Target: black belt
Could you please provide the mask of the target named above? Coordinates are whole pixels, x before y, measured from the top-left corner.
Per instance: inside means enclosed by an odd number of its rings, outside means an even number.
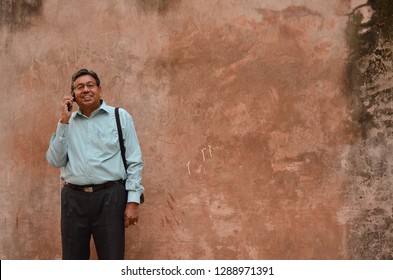
[[[117,181],[111,181],[101,184],[81,185],[77,185],[69,183],[65,183],[64,186],[73,190],[83,192],[90,193],[99,191],[105,189],[109,188],[118,184],[123,183],[122,179]]]

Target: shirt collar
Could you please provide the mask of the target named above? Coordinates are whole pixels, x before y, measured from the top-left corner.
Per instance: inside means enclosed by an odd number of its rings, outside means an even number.
[[[101,99],[101,106],[96,110],[103,110],[108,113],[110,113],[110,106],[107,105],[104,100]]]
[[[93,116],[97,114],[98,112],[103,111],[107,113],[110,113],[110,107],[106,104],[104,100],[101,99],[101,103],[100,107],[93,112],[91,116]],[[84,117],[85,117],[81,111],[80,109],[80,107],[74,116],[75,117],[79,115],[79,116]]]

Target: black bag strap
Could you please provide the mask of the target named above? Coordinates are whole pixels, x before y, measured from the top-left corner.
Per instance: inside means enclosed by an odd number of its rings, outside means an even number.
[[[125,148],[123,136],[121,126],[119,114],[119,109],[117,106],[115,109],[115,115],[116,119],[117,127],[119,138],[121,154],[124,166],[127,171],[127,167],[125,155]]]
[[[120,120],[119,113],[119,109],[117,106],[115,109],[115,115],[118,133],[120,146],[121,154],[125,170],[126,170],[127,173],[127,167],[125,154],[126,150],[124,143],[123,135]],[[140,204],[144,203],[144,194],[142,193],[140,197]]]

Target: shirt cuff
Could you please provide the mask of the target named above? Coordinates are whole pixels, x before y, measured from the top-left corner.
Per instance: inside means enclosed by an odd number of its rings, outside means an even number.
[[[143,192],[129,191],[128,190],[128,194],[127,201],[128,203],[132,202],[140,204],[140,197],[142,193]]]

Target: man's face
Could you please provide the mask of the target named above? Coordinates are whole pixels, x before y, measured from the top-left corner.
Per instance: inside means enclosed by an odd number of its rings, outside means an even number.
[[[100,107],[101,93],[101,87],[98,87],[95,80],[92,76],[86,74],[81,76],[76,79],[74,83],[75,101],[83,112],[85,110],[94,110]]]

